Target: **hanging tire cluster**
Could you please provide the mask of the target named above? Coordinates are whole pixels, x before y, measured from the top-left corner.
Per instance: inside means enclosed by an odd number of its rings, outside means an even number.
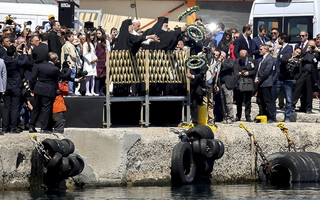
[[[61,139],[63,140],[56,139],[52,139],[48,138],[44,140],[43,139],[42,144],[46,153],[51,159],[50,159],[44,163],[45,168],[46,166],[48,176],[51,177],[51,175],[58,179],[64,179],[75,176],[79,174],[83,171],[84,167],[84,162],[80,155],[74,153],[75,148],[74,144],[71,140],[67,139]]]
[[[186,138],[174,146],[171,164],[171,178],[173,184],[188,184],[193,182],[196,177],[209,177],[212,171],[213,171],[214,161],[221,158],[224,153],[224,144],[219,140],[215,140],[213,131],[209,127],[205,125],[201,125],[193,128],[186,131]]]

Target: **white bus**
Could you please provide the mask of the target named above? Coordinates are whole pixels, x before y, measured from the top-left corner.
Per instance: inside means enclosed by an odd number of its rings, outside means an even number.
[[[23,25],[23,23],[27,21],[31,21],[32,22],[31,26],[31,30],[34,31],[35,27],[38,25],[42,26],[43,24],[44,23],[48,21],[48,17],[52,14],[55,15],[55,18],[58,19],[58,7],[57,5],[47,4],[43,4],[21,3],[0,3],[0,21],[3,22],[6,18],[6,16],[11,15],[11,17],[15,18],[14,21],[19,24]]]
[[[320,0],[255,0],[253,3],[249,19],[249,24],[253,24],[253,36],[256,36],[258,33],[258,27],[263,24],[265,24],[267,28],[268,36],[270,39],[270,33],[272,28],[278,28],[279,32],[288,34],[289,36],[290,43],[298,43],[300,40],[299,35],[300,31],[304,30],[308,32],[309,36],[309,39],[315,38],[318,33],[320,33]]]

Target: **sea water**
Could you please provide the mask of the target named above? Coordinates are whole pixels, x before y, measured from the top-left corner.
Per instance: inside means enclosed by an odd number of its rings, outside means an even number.
[[[165,186],[161,187],[149,186],[151,187],[105,187],[68,190],[64,192],[50,193],[45,192],[37,193],[32,193],[28,191],[4,191],[0,192],[0,199],[5,200],[18,200],[41,199],[82,200],[91,199],[89,200],[112,199],[320,199],[320,184],[312,183],[295,184],[285,187],[279,187],[254,183],[252,184],[229,184],[207,185],[187,185],[176,187]]]

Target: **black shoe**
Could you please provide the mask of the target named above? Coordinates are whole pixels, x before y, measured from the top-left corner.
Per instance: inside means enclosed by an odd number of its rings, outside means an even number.
[[[250,119],[252,118],[248,118],[247,117],[246,122],[254,122]]]
[[[48,134],[52,134],[54,132],[50,130],[41,130],[41,133]]]
[[[16,127],[22,132],[24,129],[25,131],[26,126],[25,128],[25,124],[20,124]]]
[[[235,119],[235,121],[241,121],[240,117],[237,116]]]
[[[314,113],[310,110],[308,110],[307,109],[306,114],[312,114]]]
[[[0,131],[0,135],[4,135],[4,132]]]
[[[17,134],[21,133],[19,130],[15,129],[16,130],[13,130],[9,133],[13,134]]]
[[[30,127],[29,129],[29,133],[36,133],[37,131],[34,127]]]
[[[308,112],[304,109],[303,109],[299,108],[301,109],[296,110],[296,112]]]

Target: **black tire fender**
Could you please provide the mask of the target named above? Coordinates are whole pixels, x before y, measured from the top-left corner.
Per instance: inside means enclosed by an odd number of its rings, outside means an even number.
[[[200,147],[201,155],[205,156],[207,151],[207,140],[205,139],[201,139],[200,142]]]
[[[207,140],[207,144],[209,148],[209,149],[206,154],[206,157],[209,158],[215,158],[216,156],[219,152],[219,147],[218,143],[214,140],[213,139],[209,139]]]
[[[48,155],[51,157],[53,157],[57,151],[58,153],[59,151],[59,146],[55,140],[48,138],[46,138],[46,139],[42,141],[42,145],[44,146],[44,150],[47,150],[48,151]]]
[[[58,167],[62,158],[62,154],[58,152],[57,151],[49,162],[47,166],[48,169],[54,169]]]
[[[214,161],[213,160],[205,159],[200,159],[202,160],[198,160],[196,164],[197,168],[196,176],[209,176],[213,170]]]
[[[79,173],[77,174],[80,174],[83,170],[85,165],[84,161],[80,155],[76,154],[75,154],[80,166]]]
[[[67,178],[68,176],[69,171],[70,169],[69,162],[69,158],[67,157],[62,157],[61,168],[61,173],[62,177]]]
[[[71,151],[70,148],[69,143],[67,141],[63,140],[55,139],[55,140],[57,143],[59,147],[59,152],[64,156],[62,157],[66,157],[68,156],[70,151]]]
[[[275,171],[270,176],[271,184],[277,184],[277,182],[282,181],[281,183],[285,183],[285,184],[297,182],[316,182],[318,178],[318,174],[320,171],[319,167],[320,159],[320,155],[315,153],[307,152],[278,152],[266,157],[269,161],[271,166]],[[264,180],[263,173],[259,173],[260,177],[259,178],[260,180]]]
[[[196,154],[200,154],[201,150],[200,149],[200,144],[199,140],[194,140],[192,143],[192,148],[194,153]]]
[[[213,160],[206,160],[207,164],[207,169],[206,167],[205,173],[208,177],[209,176],[213,170],[214,162]]]
[[[215,140],[217,143],[219,147],[219,151],[215,159],[219,159],[224,155],[225,149],[223,142],[219,140]]]
[[[173,151],[171,163],[171,179],[173,184],[188,184],[192,182],[193,182],[196,172],[196,166],[193,159],[192,147],[191,146],[188,142],[180,142],[175,145]]]
[[[200,139],[204,138],[205,139],[214,139],[214,135],[212,130],[208,126],[204,125],[200,125],[195,127],[191,129],[190,128],[187,132],[186,130],[186,134],[189,138],[194,137]]]
[[[81,167],[79,162],[75,155],[76,154],[71,154],[68,156],[69,160],[70,169],[68,175],[70,177],[78,175],[80,171]]]
[[[62,140],[67,142],[69,145],[69,150],[68,155],[73,153],[75,149],[75,146],[73,142],[69,139],[62,139]]]

